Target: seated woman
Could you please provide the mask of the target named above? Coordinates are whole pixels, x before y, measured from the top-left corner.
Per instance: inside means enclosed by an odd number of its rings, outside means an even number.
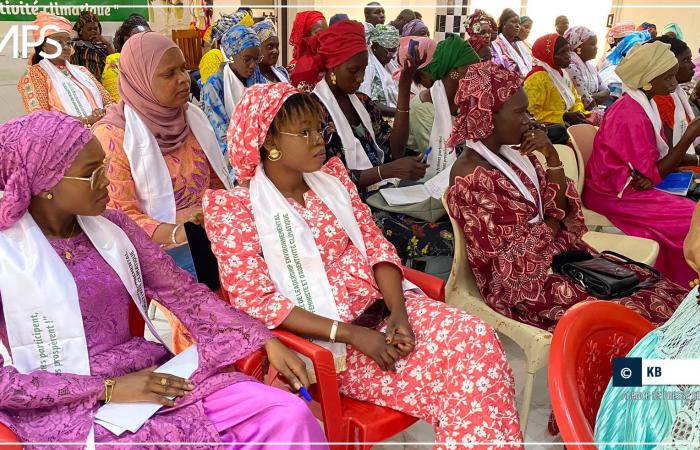
[[[422,20],[418,19],[413,19],[403,26],[404,27],[400,30],[401,37],[408,37],[412,36],[417,37],[429,37],[430,35],[428,28]]]
[[[337,23],[332,27],[302,42],[296,67],[292,75],[293,85],[314,85],[313,94],[323,104],[326,111],[326,123],[332,123],[335,131],[325,136],[328,159],[338,155],[350,171],[351,177],[365,199],[393,178],[401,180],[416,181],[425,177],[427,166],[423,161],[423,153],[416,156],[404,156],[405,146],[408,137],[409,85],[421,60],[405,63],[399,82],[397,113],[392,127],[383,119],[375,104],[363,94],[356,93],[363,79],[368,60],[363,24],[350,20]],[[450,229],[406,215],[375,209],[375,219],[387,237],[395,245],[403,261],[426,256],[451,256],[453,247]],[[319,73],[324,77],[319,80]]]
[[[42,53],[52,56],[60,51],[54,45],[46,40],[36,48],[30,60],[31,64],[19,81],[17,87],[24,104],[24,108],[27,113],[38,110],[55,111],[63,112],[80,120],[85,126],[91,126],[103,117],[105,108],[114,103],[105,89],[86,68],[69,63],[70,57],[73,53],[72,26],[66,19],[44,12],[40,12],[33,24],[41,28],[48,26],[57,27],[60,31],[45,36],[60,44],[62,51],[51,59],[43,58]],[[33,36],[36,42],[39,38],[39,29],[36,29]]]
[[[520,16],[520,29],[518,34],[518,38],[516,43],[520,49],[526,52],[532,57],[532,47],[527,40],[532,30],[533,22],[532,18],[528,16]]]
[[[564,37],[568,42],[570,50],[570,65],[565,69],[574,85],[577,92],[580,96],[585,109],[591,110],[598,105],[603,105],[608,100],[610,93],[594,66],[589,62],[597,55],[597,37],[595,33],[586,27],[580,26],[575,26],[570,28],[565,32]]]
[[[70,62],[75,65],[86,67],[98,82],[100,81],[106,64],[106,58],[115,51],[115,47],[102,36],[102,27],[98,17],[94,12],[87,10],[82,10],[73,28],[78,35],[78,40],[75,41],[74,47],[75,51],[71,57]]]
[[[630,32],[625,34],[623,38],[615,38],[615,45],[605,57],[598,65],[598,71],[602,81],[608,88],[610,92],[610,97],[607,102],[608,106],[620,98],[623,94],[622,85],[622,81],[615,71],[620,62],[627,54],[631,49],[639,43],[644,43],[651,39],[651,34],[646,30],[639,32]],[[614,34],[614,36],[622,35],[623,31],[618,34]],[[633,31],[635,27],[631,24]]]
[[[569,139],[566,130],[566,126],[582,123],[587,123],[587,113],[579,95],[571,79],[565,69],[569,67],[571,60],[569,45],[565,38],[555,33],[539,37],[533,45],[533,56],[535,60],[535,66],[524,81],[524,88],[527,94],[529,102],[528,110],[535,120],[546,126],[549,139],[553,144],[566,144]]]
[[[426,37],[412,37],[401,37],[397,57],[398,68],[393,74],[393,79],[398,83],[406,60],[408,55],[408,47],[411,41],[416,41],[415,49],[416,55],[420,55],[425,60],[417,67],[411,87],[411,98],[426,89],[430,89],[432,85],[433,81],[423,70],[431,63],[437,44],[433,39]]]
[[[261,55],[256,72],[256,77],[258,81],[263,83],[270,82],[289,82],[289,75],[285,67],[277,65],[280,52],[280,44],[274,23],[270,20],[264,20],[255,24],[254,29],[260,42]]]
[[[16,433],[22,442],[87,442],[94,426],[94,441],[104,443],[192,442],[187,448],[202,448],[193,443],[210,442],[324,442],[324,435],[306,405],[289,393],[262,384],[230,368],[232,364],[264,346],[272,364],[288,376],[295,389],[308,382],[303,364],[297,356],[277,341],[261,323],[220,301],[213,293],[187,275],[138,226],[120,211],[105,211],[108,199],[105,155],[98,141],[79,121],[57,112],[37,112],[0,125],[0,190],[5,191],[0,201],[0,340],[11,350],[12,366],[0,359],[0,422]],[[170,351],[161,343],[131,335],[128,316],[134,302],[147,322],[146,298],[156,298],[169,308],[186,324],[198,346],[198,369],[187,379],[154,371],[154,367],[170,359]],[[149,402],[165,406],[134,433],[127,431],[117,437],[94,420],[94,415],[103,403]],[[320,448],[302,444],[302,448]]]
[[[313,10],[301,11],[296,14],[288,40],[289,45],[293,46],[292,60],[290,61],[287,70],[291,74],[296,66],[296,60],[299,56],[299,48],[301,43],[304,38],[310,37],[328,28],[328,25],[324,16],[321,12]]]
[[[393,60],[399,46],[399,31],[391,25],[378,25],[366,24],[367,29],[366,36],[369,48],[368,57],[368,64],[366,68],[363,81],[358,91],[368,96],[376,105],[383,115],[394,116],[396,112],[396,105],[399,87],[386,66]]]
[[[678,60],[678,70],[676,74],[676,80],[678,84],[674,92],[667,95],[656,95],[652,100],[658,108],[667,142],[669,147],[675,146],[680,140],[688,125],[696,116],[690,104],[688,96],[681,85],[689,82],[693,79],[695,65],[692,60],[692,52],[686,43],[680,40],[665,35],[652,40],[651,42],[659,41],[671,45],[671,50]],[[700,141],[696,140],[688,149],[687,153],[693,154],[700,153]]]
[[[240,25],[233,25],[223,36],[221,40],[221,50],[227,60],[220,67],[217,73],[210,76],[203,88],[202,101],[202,108],[215,132],[220,149],[227,162],[226,133],[231,115],[245,88],[257,83],[255,76],[260,55],[260,42],[253,28]]]
[[[236,12],[229,14],[222,14],[219,20],[208,29],[202,38],[210,43],[210,48],[202,57],[199,64],[200,78],[199,83],[201,88],[205,85],[210,76],[218,72],[221,65],[226,59],[220,48],[221,40],[224,34],[231,28],[236,25],[241,25],[249,27],[254,27],[254,21],[249,11],[245,8],[241,7]]]
[[[132,35],[147,31],[151,31],[148,22],[141,15],[134,13],[129,16],[115,32],[114,40],[114,44],[116,52],[107,56],[104,70],[102,76],[102,84],[109,93],[113,100],[118,103],[121,99],[118,88],[119,70],[119,61],[120,53],[125,43]]]
[[[232,162],[241,185],[229,191],[208,191],[204,201],[206,229],[221,268],[223,288],[229,292],[231,301],[272,328],[280,328],[306,336],[334,352],[341,394],[400,411],[424,419],[436,427],[436,442],[504,441],[503,448],[519,448],[522,441],[514,398],[512,377],[503,349],[494,331],[481,320],[434,300],[415,290],[404,291],[399,260],[391,244],[383,238],[340,159],[332,158],[324,165],[323,110],[317,101],[287,84],[273,84],[249,88],[236,110],[229,134]]]
[[[531,54],[524,48],[518,45],[517,42],[520,29],[520,18],[518,14],[510,8],[505,8],[498,20],[498,37],[492,43],[492,48],[498,59],[504,63],[506,68],[514,70],[524,77],[533,69],[533,59]]]
[[[612,443],[624,442],[637,448],[653,448],[655,443],[665,443],[658,447],[679,448],[697,446],[699,433],[697,417],[700,412],[700,391],[697,386],[681,385],[663,385],[632,387],[613,387],[610,383],[604,393],[595,423],[595,439],[600,450],[613,450],[621,447]],[[671,318],[662,326],[649,333],[630,350],[626,357],[660,360],[672,359],[681,360],[700,360],[700,312],[698,287],[690,292]],[[696,273],[700,273],[700,209],[696,208],[690,230],[684,245],[684,253],[688,263]],[[696,278],[692,284],[697,285],[700,281]],[[646,446],[638,444],[651,444]]]
[[[508,68],[509,66],[498,53],[493,50],[492,43],[498,36],[497,26],[494,19],[479,9],[476,9],[473,14],[468,17],[465,30],[468,35],[468,42],[480,57],[481,61],[485,61],[492,60],[503,67]]]
[[[187,244],[184,222],[201,223],[201,202],[205,190],[209,188],[232,187],[233,183],[228,177],[228,166],[224,160],[209,122],[201,110],[188,102],[190,82],[182,52],[171,40],[155,32],[144,32],[131,37],[122,50],[120,61],[120,88],[122,101],[110,109],[106,117],[94,127],[94,133],[113,162],[106,172],[110,180],[110,207],[124,211],[134,221],[158,244],[177,247]],[[192,273],[191,260],[180,263]],[[175,333],[175,347],[178,351],[183,349],[176,337],[181,333]],[[176,329],[180,326],[174,321],[170,324]]]
[[[616,69],[625,86],[625,95],[606,111],[603,121],[595,137],[592,153],[586,167],[583,202],[590,209],[604,215],[625,234],[653,239],[659,243],[660,250],[655,267],[672,280],[684,286],[693,278],[694,272],[685,262],[683,255],[683,241],[687,235],[695,204],[692,200],[657,190],[653,187],[681,166],[698,165],[697,155],[686,155],[687,150],[700,133],[700,118],[693,121],[675,146],[669,147],[662,128],[661,119],[651,102],[653,96],[673,93],[677,87],[676,75],[679,65],[668,44],[654,42],[638,46],[625,57]]]
[[[583,250],[596,254],[581,238],[586,231],[579,200],[574,183],[566,178],[556,151],[543,130],[535,129],[527,112],[528,99],[517,74],[490,62],[471,65],[455,99],[460,112],[448,145],[466,141],[466,149],[453,165],[448,196],[449,211],[464,232],[468,258],[484,301],[499,313],[516,320],[551,332],[567,309],[579,302],[595,299],[570,279],[551,272],[554,255],[571,250]],[[614,300],[638,312],[656,324],[664,323],[673,313],[685,294],[685,290],[664,278],[650,288],[641,290],[631,296]],[[534,154],[535,150],[543,155],[547,163],[545,171]]]

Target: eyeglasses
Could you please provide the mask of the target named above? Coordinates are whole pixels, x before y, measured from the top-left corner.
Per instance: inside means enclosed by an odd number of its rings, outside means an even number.
[[[90,177],[75,177],[65,176],[61,178],[66,179],[84,181],[88,181],[90,184],[91,191],[95,191],[99,188],[99,184],[102,179],[106,179],[106,171],[109,167],[112,159],[108,157],[104,160],[103,164],[96,168],[92,173]]]
[[[292,133],[284,132],[280,131],[279,133],[285,135],[304,138],[307,140],[307,144],[310,146],[317,142],[320,138],[327,146],[331,140],[335,129],[332,125],[328,125],[320,130],[315,131],[311,131],[305,130],[300,133]]]

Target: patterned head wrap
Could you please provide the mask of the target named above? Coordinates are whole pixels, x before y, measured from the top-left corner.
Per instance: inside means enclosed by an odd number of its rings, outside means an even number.
[[[299,53],[295,67],[291,75],[291,81],[296,86],[304,82],[310,85],[315,85],[327,70],[338,66],[358,54],[367,51],[364,27],[360,22],[349,20],[344,20],[313,36],[304,39],[298,47]]]
[[[671,22],[665,26],[661,34],[674,33],[676,38],[680,40],[683,40],[683,35],[682,31],[680,27],[677,23],[673,22]]]
[[[623,21],[615,24],[609,29],[606,35],[606,39],[609,44],[613,45],[616,39],[621,39],[633,32],[634,32],[635,28],[633,21]]]
[[[81,11],[75,24],[73,28],[76,32],[80,33],[81,29],[88,23],[97,23],[101,32],[101,25],[98,17],[94,12],[87,10]]]
[[[254,24],[254,21],[249,12],[243,8],[239,8],[235,13],[223,15],[221,17],[214,25],[211,31],[210,42],[214,42],[222,38],[225,33],[232,27],[240,24],[251,28]]]
[[[467,139],[474,140],[481,140],[489,136],[494,131],[493,116],[509,98],[516,94],[522,85],[521,77],[514,71],[506,69],[490,61],[474,64],[469,67],[465,76],[459,83],[459,88],[455,97],[455,103],[458,107],[459,112],[449,138],[446,145],[453,146],[460,144]]]
[[[418,42],[417,47],[417,53],[420,55],[426,55],[426,60],[417,69],[423,69],[431,63],[437,46],[437,43],[432,39],[428,37],[415,36],[400,37],[400,42],[397,59],[399,66],[398,71],[394,73],[394,77],[399,74],[407,57],[408,47],[411,40]]]
[[[45,12],[40,12],[32,24],[40,28],[39,29],[31,31],[35,42],[40,38],[40,29],[47,26],[52,26],[60,30],[54,33],[65,32],[73,36],[74,34],[73,27],[69,21],[63,17],[58,16]]]
[[[221,50],[225,57],[230,60],[236,55],[240,53],[244,50],[251,47],[260,47],[261,43],[255,31],[250,27],[242,25],[235,25],[226,32],[221,39]]]
[[[438,43],[431,63],[426,67],[425,71],[435,80],[440,80],[452,70],[458,67],[475,63],[480,61],[480,58],[471,46],[458,35],[450,35],[442,41]]]
[[[319,11],[312,10],[310,11],[304,11],[297,13],[288,39],[290,45],[294,47],[293,57],[298,59],[298,51],[297,49],[303,38],[308,37],[313,26],[320,21],[325,21],[325,16]]]
[[[498,27],[494,18],[490,16],[480,9],[476,9],[468,18],[465,27],[466,32],[470,37],[470,42],[472,37],[483,36],[488,38],[488,43],[490,43],[491,37],[491,33],[495,33],[497,32]],[[490,26],[491,32],[484,34],[484,27],[487,23]]]
[[[62,113],[42,111],[38,111],[29,115],[23,116],[0,125],[0,191],[4,191],[4,196],[0,200],[0,230],[4,230],[15,224],[26,212],[31,202],[31,198],[54,187],[60,180],[72,163],[79,152],[93,137],[92,133],[78,120]]]
[[[375,26],[371,24],[367,24],[367,28],[366,35],[368,44],[371,45],[375,43],[386,49],[396,49],[399,45],[399,30],[391,25],[387,25],[379,24]]]
[[[271,83],[267,84],[257,84],[247,88],[235,109],[228,130],[227,137],[230,162],[239,183],[244,183],[252,178],[260,162],[260,151],[269,130],[271,124],[277,113],[289,97],[301,91],[287,83]]]
[[[649,31],[652,35],[657,32],[657,28],[656,25],[648,22],[643,22],[642,24],[637,27],[636,31],[642,31],[646,30]]]
[[[572,51],[573,51],[581,45],[587,40],[592,37],[597,36],[594,32],[588,28],[583,26],[575,26],[566,30],[564,37],[568,42]]]
[[[403,28],[401,32],[401,36],[415,36],[419,31],[424,30],[429,31],[427,26],[422,20],[418,19],[414,19],[407,23]]]
[[[331,26],[340,21],[345,20],[349,20],[349,16],[343,13],[339,13],[332,16],[329,21],[329,26]]]
[[[623,82],[623,83],[634,89],[639,89],[647,83],[668,71],[679,63],[671,50],[671,46],[660,41],[643,44],[638,44],[629,51],[629,52],[614,70]]]
[[[256,33],[261,44],[271,37],[277,37],[277,32],[276,28],[274,24],[271,20],[267,19],[256,24],[253,28]]]
[[[617,65],[636,44],[643,43],[651,39],[651,34],[646,30],[639,32],[634,32],[628,35],[619,42],[608,56],[607,58],[612,64]]]

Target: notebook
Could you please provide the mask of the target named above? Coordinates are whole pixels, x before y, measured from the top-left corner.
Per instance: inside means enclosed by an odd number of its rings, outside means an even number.
[[[686,196],[694,178],[694,174],[691,172],[673,172],[663,179],[662,182],[655,186],[656,189],[670,194],[681,196]]]

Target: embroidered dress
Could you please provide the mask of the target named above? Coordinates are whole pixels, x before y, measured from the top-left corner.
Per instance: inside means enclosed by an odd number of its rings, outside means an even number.
[[[478,319],[445,304],[433,301],[416,292],[407,292],[406,305],[410,322],[416,335],[416,349],[397,363],[397,373],[383,372],[370,358],[347,345],[347,370],[338,374],[340,389],[344,395],[401,411],[422,418],[436,426],[436,442],[447,442],[436,449],[453,448],[456,442],[522,441],[513,396],[513,382],[501,344],[491,328]],[[399,266],[400,261],[391,245],[379,232],[366,205],[362,202],[341,161],[334,157],[322,170],[340,179],[350,194],[354,215],[359,224],[367,251],[367,261],[352,243],[334,215],[312,190],[305,194],[305,208],[291,199],[290,204],[309,225],[322,259],[342,321],[351,322],[381,295],[373,276],[372,267],[384,261]],[[271,327],[280,326],[296,303],[276,292],[263,257],[247,188],[238,187],[228,191],[208,191],[204,201],[206,228],[219,262],[223,287],[229,292],[233,303]],[[516,448],[520,446],[504,444],[498,448]],[[490,445],[479,448],[497,448]]]

